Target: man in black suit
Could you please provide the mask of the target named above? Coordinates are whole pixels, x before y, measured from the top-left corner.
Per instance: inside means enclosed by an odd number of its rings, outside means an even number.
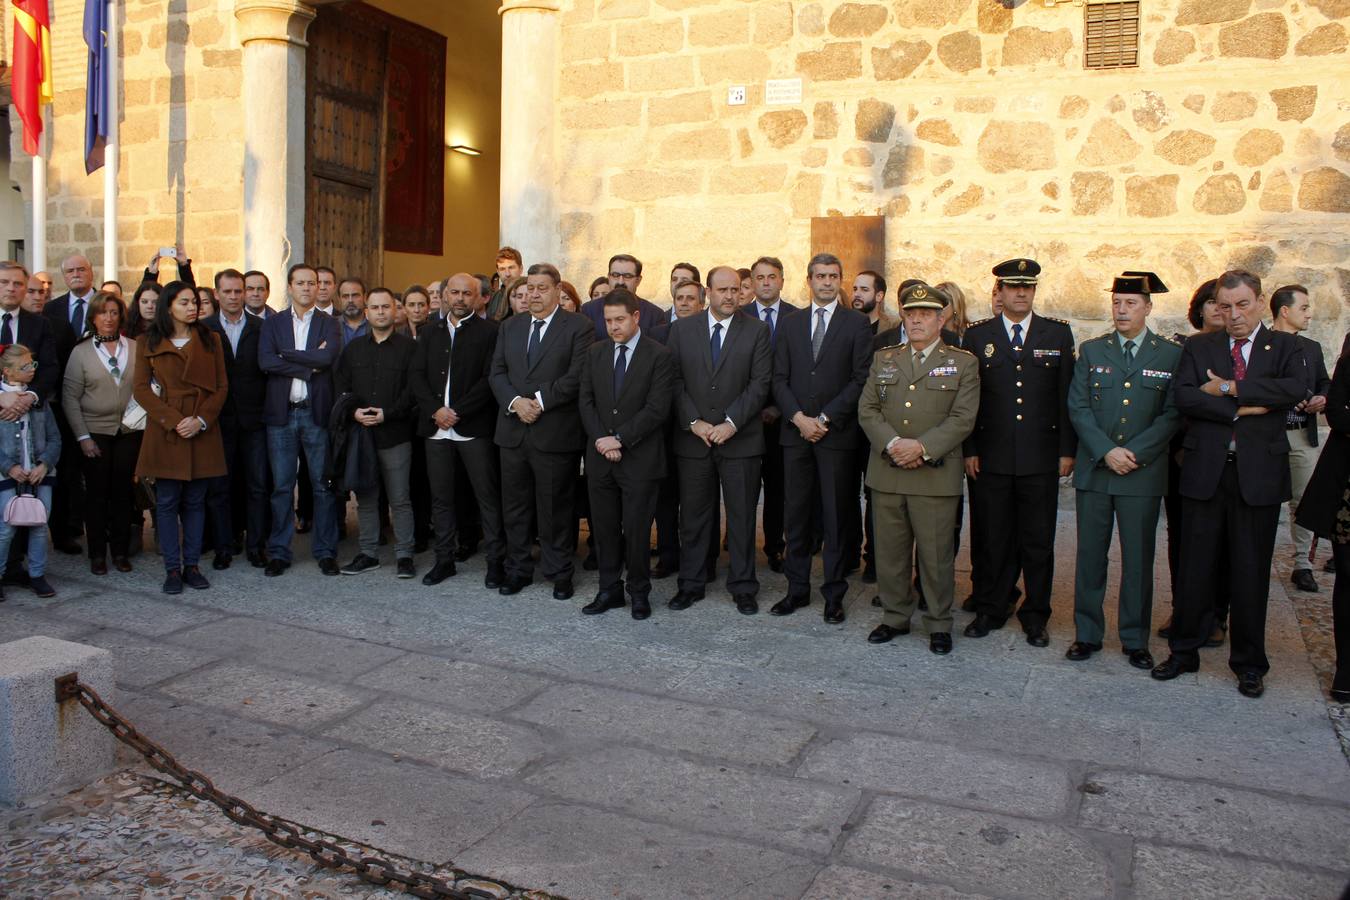
[[[642,262],[630,254],[617,254],[610,259],[608,266],[608,278],[612,289],[623,287],[635,295],[642,280]],[[578,311],[594,324],[596,340],[604,340],[607,334],[604,316],[603,297],[586,301]],[[646,328],[651,329],[670,322],[670,313],[649,301],[639,298],[640,315]]]
[[[1192,335],[1184,344],[1174,386],[1177,407],[1186,418],[1180,483],[1183,505],[1179,585],[1175,594],[1169,657],[1152,671],[1153,678],[1164,681],[1199,669],[1199,650],[1213,629],[1215,575],[1225,552],[1230,569],[1230,668],[1238,677],[1238,689],[1245,697],[1260,697],[1269,664],[1265,651],[1265,626],[1271,563],[1281,504],[1292,495],[1285,426],[1288,411],[1313,396],[1305,356],[1296,337],[1262,327],[1264,309],[1260,279],[1246,271],[1225,272],[1217,282],[1216,301],[1225,318],[1226,331]]]
[[[625,288],[616,288],[603,298],[608,337],[588,348],[580,389],[579,409],[588,442],[585,456],[592,531],[595,535],[600,575],[599,594],[581,611],[592,616],[625,605],[622,572],[626,567],[632,618],[642,620],[650,617],[650,536],[659,487],[667,466],[664,427],[669,419],[674,386],[674,368],[670,353],[664,346],[641,333],[639,300]]]
[[[770,396],[761,414],[764,429],[765,451],[761,472],[763,489],[762,528],[764,535],[763,549],[770,569],[775,572],[783,571],[783,553],[785,548],[783,455],[780,446],[782,414],[771,392]],[[779,325],[786,319],[801,311],[798,307],[781,300],[781,292],[784,282],[783,262],[774,257],[765,256],[758,259],[751,267],[751,275],[756,299],[742,309],[762,321],[769,327],[771,351],[776,350]]]
[[[87,330],[87,310],[95,292],[91,265],[85,256],[73,254],[62,261],[61,270],[68,291],[50,301],[42,308],[55,344],[57,383],[59,384],[74,346]],[[62,450],[57,469],[65,474],[57,480],[53,493],[50,525],[54,548],[74,555],[82,552],[77,540],[83,519],[83,480],[81,474],[81,451],[60,408],[59,386],[53,397],[53,409],[62,438]]]
[[[490,383],[501,413],[497,420],[495,441],[501,451],[502,503],[507,542],[506,578],[498,591],[505,596],[517,593],[533,581],[534,564],[531,555],[531,521],[537,521],[543,574],[554,582],[554,599],[572,598],[575,542],[574,491],[585,439],[576,407],[585,352],[594,339],[594,330],[588,318],[558,309],[561,276],[550,263],[535,263],[527,271],[528,314],[512,316],[502,324],[492,363]]]
[[[204,323],[217,333],[224,351],[229,390],[218,421],[225,454],[227,474],[214,480],[207,497],[215,543],[214,569],[225,569],[230,565],[232,544],[242,534],[249,564],[260,569],[266,565],[266,544],[269,531],[269,473],[266,436],[263,420],[267,379],[260,367],[258,355],[263,320],[246,313],[244,303],[245,280],[242,272],[229,268],[215,275],[215,290],[219,312]]]
[[[1074,366],[1074,338],[1067,322],[1032,313],[1040,265],[1025,258],[1002,262],[993,268],[1001,314],[969,326],[962,345],[979,359],[981,396],[976,428],[964,448],[967,477],[979,483],[972,495],[972,521],[982,532],[972,544],[981,554],[976,617],[963,632],[976,639],[1002,627],[1008,614],[1007,599],[1021,567],[1027,593],[1018,615],[1029,645],[1048,646],[1047,624],[1050,617],[1059,478],[1072,474],[1078,439],[1068,417],[1067,398]]]
[[[681,516],[681,561],[678,593],[667,603],[672,610],[683,610],[704,597],[708,571],[708,558],[714,536],[719,486],[725,499],[730,567],[727,584],[740,613],[756,614],[759,582],[755,574],[755,508],[764,446],[762,411],[771,386],[773,365],[768,326],[739,310],[740,277],[735,269],[721,265],[708,272],[709,313],[680,319],[671,326],[668,344],[676,366],[674,450],[679,468]]]
[[[270,296],[270,278],[264,273],[255,269],[244,273],[245,285],[244,305],[246,313],[260,319],[272,318],[277,312],[267,303]]]
[[[419,336],[408,381],[418,406],[416,421],[418,434],[425,439],[427,473],[431,491],[432,525],[435,538],[435,566],[423,577],[423,585],[435,585],[456,574],[455,558],[458,536],[458,470],[466,472],[479,513],[487,558],[486,588],[500,588],[505,580],[505,543],[499,458],[493,439],[498,410],[489,381],[500,326],[495,320],[474,315],[479,290],[476,278],[461,272],[447,280],[446,291],[448,318],[428,319]]]
[[[857,511],[859,469],[854,462],[858,440],[857,403],[871,366],[873,336],[866,316],[839,302],[843,264],[833,254],[819,253],[808,263],[807,282],[813,301],[805,314],[788,318],[781,327],[774,358],[773,395],[785,421],[781,441],[785,477],[794,487],[786,496],[787,553],[785,564],[789,593],[769,610],[775,615],[788,615],[810,603],[810,572],[817,514],[823,541],[823,573],[824,621],[832,624],[844,622],[843,599],[847,589],[844,552],[852,517]]]

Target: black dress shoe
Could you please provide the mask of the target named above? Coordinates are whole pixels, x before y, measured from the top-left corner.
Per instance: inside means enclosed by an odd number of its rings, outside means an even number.
[[[899,628],[893,627],[882,623],[875,627],[869,634],[867,638],[869,643],[878,644],[886,643],[898,636],[906,635],[910,633],[910,627]]]
[[[765,553],[770,570],[776,573],[781,573],[783,569],[783,557],[781,553],[777,552]]]
[[[1154,667],[1151,671],[1151,678],[1162,681],[1171,680],[1185,673],[1197,672],[1199,668],[1198,660],[1184,662],[1174,655],[1170,655],[1162,663]]]
[[[584,606],[581,611],[586,615],[593,615],[602,614],[610,610],[623,607],[625,602],[622,596],[601,592],[589,603]]]
[[[557,600],[570,600],[574,595],[573,583],[571,578],[566,578],[555,581],[552,593],[553,598]]]
[[[871,602],[871,606],[879,608],[883,606],[879,595],[873,595]]]
[[[1172,634],[1173,618],[1169,617],[1167,621],[1157,629],[1157,635],[1161,638],[1169,640]]]
[[[826,601],[823,613],[823,621],[828,624],[839,624],[845,622],[845,614],[842,600],[834,600],[832,601]]]
[[[1210,648],[1221,647],[1225,643],[1226,633],[1226,629],[1222,623],[1216,622],[1204,644],[1205,647]]]
[[[582,566],[583,570],[588,571],[596,571],[599,567],[598,557],[592,552],[587,554],[583,561]]]
[[[798,609],[808,606],[810,602],[809,597],[804,596],[796,597],[790,595],[783,598],[772,606],[770,610],[771,614],[777,616],[784,616],[792,614]]]
[[[247,552],[247,559],[251,566],[255,568],[264,568],[267,564],[267,559],[264,551],[254,551],[252,550]]]
[[[103,558],[98,558],[90,560],[90,569],[92,574],[101,576],[108,574],[107,561]]]
[[[340,568],[335,558],[328,557],[319,560],[319,568],[322,574],[326,576],[336,576],[340,574]]]
[[[639,598],[635,597],[631,599],[631,617],[635,620],[640,621],[648,619],[651,614],[650,600],[646,597]]]
[[[1246,671],[1238,676],[1238,690],[1244,696],[1255,699],[1261,697],[1264,691],[1263,678],[1260,673],[1253,671]]]
[[[744,593],[746,594],[736,594],[733,598],[738,612],[744,615],[753,615],[758,613],[759,607],[756,596],[752,594]]]
[[[212,568],[217,571],[221,571],[230,568],[232,561],[232,556],[227,553],[216,553],[213,560]]]
[[[1026,641],[1029,645],[1040,648],[1048,646],[1049,642],[1048,634],[1044,626],[1039,626],[1026,629]]]
[[[1122,652],[1128,656],[1128,660],[1131,666],[1143,670],[1150,670],[1154,668],[1155,662],[1150,652],[1146,649],[1139,649],[1131,650],[1122,648]]]
[[[930,635],[930,652],[939,655],[946,655],[950,653],[952,649],[952,638],[950,633],[946,632],[935,632]]]
[[[265,576],[274,577],[282,575],[290,566],[289,562],[279,559],[272,559],[267,562],[264,569]]]
[[[506,578],[504,567],[501,562],[489,562],[484,580],[484,587],[491,589],[497,589],[505,582]]]
[[[423,576],[422,583],[427,586],[433,586],[438,584],[455,575],[457,570],[454,561],[446,561],[437,563]]]
[[[1067,659],[1074,661],[1081,661],[1089,659],[1093,653],[1098,652],[1102,649],[1102,645],[1078,641],[1074,641],[1068,649],[1065,655]]]
[[[986,636],[993,630],[997,629],[990,617],[983,613],[979,613],[966,627],[963,632],[966,637],[977,638],[981,638]]]
[[[1291,574],[1291,580],[1294,586],[1302,591],[1309,592],[1318,592],[1319,588],[1311,569],[1305,568],[1295,569]]]
[[[515,595],[532,583],[532,578],[521,576],[508,576],[501,584],[498,589],[499,594],[505,596]]]
[[[1334,687],[1330,690],[1330,695],[1333,701],[1350,704],[1350,689],[1342,689]]]
[[[691,592],[680,591],[668,601],[667,605],[669,609],[677,611],[685,610],[703,598],[703,594],[695,594]]]

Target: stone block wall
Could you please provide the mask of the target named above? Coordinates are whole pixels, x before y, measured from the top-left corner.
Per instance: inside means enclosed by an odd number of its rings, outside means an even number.
[[[561,253],[564,270],[574,281],[601,273],[609,251],[632,249],[644,258],[658,284],[676,260],[744,265],[763,252],[782,256],[791,290],[801,300],[811,216],[887,215],[887,277],[952,278],[966,287],[977,311],[987,310],[992,263],[1014,255],[1034,255],[1044,266],[1040,307],[1082,322],[1083,337],[1108,327],[1105,288],[1122,268],[1155,268],[1173,289],[1155,304],[1160,328],[1180,330],[1191,289],[1228,266],[1246,265],[1272,284],[1297,280],[1311,287],[1317,307],[1316,337],[1337,345],[1350,289],[1350,59],[1347,51],[1348,0],[1143,0],[1139,66],[1105,71],[1083,68],[1083,7],[988,0],[895,0],[888,2],[748,0],[566,0],[562,16],[559,90]],[[764,79],[794,77],[805,83],[800,107],[765,106]],[[745,84],[747,105],[728,106],[727,87]]]
[[[241,103],[241,50],[234,30],[234,0],[125,0],[121,61],[123,72],[119,197],[118,273],[102,273],[103,211],[103,171],[85,175],[84,154],[86,48],[81,35],[84,0],[52,0],[55,95],[50,126],[52,145],[48,174],[48,265],[54,274],[62,258],[72,252],[83,252],[93,263],[97,279],[117,278],[130,290],[157,247],[183,243],[203,284],[219,269],[240,264],[243,253],[243,111]],[[31,204],[31,163],[17,134],[10,140],[14,151],[10,174]]]

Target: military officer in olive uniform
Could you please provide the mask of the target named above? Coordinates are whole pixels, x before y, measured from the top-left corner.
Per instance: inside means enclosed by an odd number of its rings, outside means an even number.
[[[1077,552],[1074,613],[1076,636],[1066,655],[1069,660],[1085,660],[1102,648],[1105,622],[1103,611],[1113,520],[1120,532],[1121,578],[1118,605],[1118,631],[1122,649],[1133,666],[1147,671],[1154,665],[1148,647],[1153,591],[1155,541],[1161,498],[1167,491],[1167,458],[1169,442],[1181,423],[1170,386],[1181,355],[1181,346],[1150,332],[1145,321],[1152,310],[1151,295],[1168,290],[1156,275],[1146,272],[1116,277],[1110,293],[1115,331],[1082,343],[1069,392],[1068,413],[1079,439],[1074,478],[1077,516]]]
[[[973,543],[980,555],[976,617],[964,630],[968,637],[983,637],[1004,624],[1009,613],[1007,602],[1020,567],[1027,592],[1018,615],[1029,645],[1047,647],[1053,577],[1058,479],[1072,474],[1077,441],[1067,415],[1066,401],[1074,363],[1074,339],[1068,323],[1031,312],[1041,266],[1031,259],[1018,258],[995,265],[995,299],[1003,306],[998,316],[970,325],[964,336],[964,348],[977,356],[980,367],[981,398],[976,428],[965,448],[965,472],[978,485],[972,492],[972,521],[979,530]]]
[[[954,543],[952,539],[962,492],[962,445],[975,426],[980,396],[978,363],[970,353],[944,343],[940,336],[942,311],[950,302],[944,293],[921,282],[903,290],[900,301],[909,343],[877,351],[859,401],[858,416],[872,448],[865,483],[872,490],[879,586],[884,610],[883,621],[868,636],[871,643],[884,643],[909,632],[917,598],[912,586],[912,561],[917,546],[920,580],[928,604],[923,619],[933,653],[950,653],[954,581]]]

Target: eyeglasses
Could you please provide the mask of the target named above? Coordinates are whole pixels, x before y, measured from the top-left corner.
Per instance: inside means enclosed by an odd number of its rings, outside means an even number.
[[[21,372],[34,371],[38,368],[38,361],[30,361],[29,363],[16,367],[16,370]]]

